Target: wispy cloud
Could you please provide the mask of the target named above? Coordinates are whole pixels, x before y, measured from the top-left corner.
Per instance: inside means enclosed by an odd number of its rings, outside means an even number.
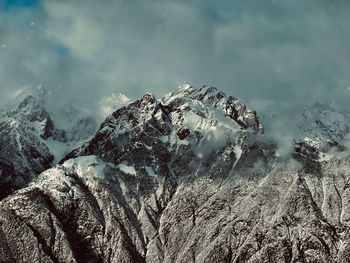
[[[0,11],[0,86],[2,94],[0,103],[4,103],[15,89],[28,85],[43,85],[57,92],[82,99],[87,107],[96,108],[103,97],[114,92],[121,92],[132,98],[138,97],[147,90],[161,96],[185,80],[199,86],[205,84],[214,85],[231,95],[241,97],[263,111],[262,105],[288,105],[308,103],[317,100],[334,100],[345,105],[349,96],[350,77],[348,70],[350,65],[349,52],[350,40],[349,23],[350,1],[300,1],[211,1],[207,0],[179,1],[162,0],[146,1],[135,0],[99,1],[88,0],[80,1],[51,0],[47,1],[6,1],[23,8],[12,8]],[[36,3],[29,8],[22,7],[32,2]]]

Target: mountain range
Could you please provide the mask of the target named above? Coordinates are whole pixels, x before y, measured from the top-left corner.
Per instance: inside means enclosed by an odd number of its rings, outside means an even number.
[[[95,118],[71,104],[55,110],[45,104],[42,94],[27,94],[2,110],[0,120],[0,199],[0,262],[213,262],[350,262],[350,203],[348,143],[350,113],[332,103],[310,105],[300,113],[300,124],[289,123],[296,131],[289,153],[281,155],[278,144],[269,133],[260,114],[250,108],[240,99],[227,95],[216,88],[207,86],[197,89],[186,83],[159,100],[150,92],[133,102],[122,95],[116,95],[106,101],[105,113],[113,111],[98,128]]]

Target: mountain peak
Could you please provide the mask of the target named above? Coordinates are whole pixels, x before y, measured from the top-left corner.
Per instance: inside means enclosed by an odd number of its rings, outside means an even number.
[[[214,108],[224,113],[228,117],[234,120],[241,126],[244,128],[251,128],[256,131],[263,132],[263,126],[258,117],[256,112],[247,107],[243,101],[231,96],[226,96],[225,93],[220,91],[215,87],[206,86],[206,85],[199,89],[195,89],[188,84],[184,84],[176,90],[168,94],[162,99],[162,103],[167,106],[172,107],[178,107],[181,105],[191,105],[195,107],[194,105],[199,103],[204,105],[204,107]]]
[[[39,174],[61,160],[64,156],[74,148],[80,146],[81,142],[89,139],[97,131],[97,125],[95,119],[90,116],[86,116],[82,114],[76,108],[61,107],[60,111],[54,111],[49,103],[45,103],[45,90],[23,89],[14,100],[3,109],[0,114],[0,138],[0,187],[4,190],[0,195],[0,200],[13,191],[24,186]],[[67,123],[68,128],[60,126],[58,119],[63,123]]]
[[[99,104],[99,115],[103,118],[105,118],[107,116],[112,114],[112,113],[120,108],[125,106],[131,102],[131,99],[124,95],[125,94],[117,93],[113,93],[112,95],[102,99],[101,100]]]
[[[189,83],[185,82],[183,84],[178,87],[177,91],[188,91],[190,92],[194,90],[194,89]]]
[[[153,104],[157,101],[153,93],[146,92],[148,93],[145,93],[141,99],[140,104],[140,105],[143,109],[145,106],[145,105],[149,104]]]
[[[236,165],[239,159],[252,151],[249,140],[256,134],[262,132],[262,126],[255,112],[247,107],[243,102],[231,97],[227,97],[224,93],[217,90],[217,88],[205,86],[200,89],[196,89],[187,84],[185,84],[158,101],[152,93],[147,93],[139,100],[117,110],[102,123],[100,129],[91,141],[70,153],[65,159],[73,158],[78,156],[95,155],[106,161],[117,164],[133,162],[137,159],[136,171],[149,164],[152,158],[152,168],[155,173],[165,175],[169,173],[169,166],[178,159],[182,159],[183,155],[194,160],[205,158],[213,154],[226,150],[224,159],[230,157],[231,165]],[[257,146],[254,150],[254,155],[264,154]]]
[[[18,106],[13,113],[23,115],[21,116],[25,116],[31,121],[42,121],[47,118],[49,117],[49,115],[43,105],[42,101],[38,98],[37,98],[32,95],[27,95]]]

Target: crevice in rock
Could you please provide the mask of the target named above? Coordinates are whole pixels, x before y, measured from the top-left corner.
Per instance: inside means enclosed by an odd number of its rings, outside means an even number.
[[[78,175],[74,174],[67,174],[67,176],[71,177],[83,191],[88,199],[88,203],[94,208],[93,210],[96,214],[97,218],[100,222],[102,226],[102,230],[103,234],[105,233],[105,229],[106,223],[103,211],[99,205],[98,201],[88,187]]]
[[[115,180],[115,184],[109,186],[110,194],[120,207],[118,208],[122,209],[126,216],[128,221],[131,223],[136,232],[139,239],[142,243],[143,248],[146,250],[146,243],[144,239],[144,235],[139,221],[138,218],[133,209],[132,209],[122,193],[122,188],[121,190],[120,184],[118,180]]]
[[[192,220],[193,228],[196,224],[196,212],[194,207],[192,206],[191,206]]]
[[[51,198],[41,191],[41,194],[44,199],[44,201],[50,211],[57,219],[60,223],[64,232],[65,232],[67,240],[70,246],[73,255],[77,263],[94,262],[98,263],[102,263],[103,261],[100,255],[96,254],[96,253],[92,247],[92,244],[89,243],[82,234],[78,232],[78,224],[76,221],[75,215],[74,213],[77,209],[78,204],[74,204],[69,207],[66,207],[66,211],[70,212],[65,214],[58,210],[50,199]]]
[[[125,247],[129,252],[130,254],[133,259],[133,262],[137,262],[141,263],[146,262],[145,257],[140,254],[132,240],[129,235],[128,232],[123,224],[117,217],[113,215],[113,217],[118,224],[124,239],[123,240],[124,245],[125,243]],[[146,256],[147,252],[147,248],[146,247],[144,253]]]
[[[33,226],[26,222],[26,226],[31,229],[31,230],[39,243],[40,244],[43,251],[54,263],[60,263],[59,259],[54,255],[52,251],[50,246],[47,243],[44,237],[41,236],[41,235]]]
[[[0,225],[0,258],[1,262],[6,263],[11,263],[16,261],[14,259],[6,237],[2,229],[1,222]]]
[[[339,209],[338,220],[340,224],[341,221],[341,216],[343,209],[343,201],[340,193],[336,185],[334,175],[333,178],[333,182],[334,188],[338,198],[339,198]]]

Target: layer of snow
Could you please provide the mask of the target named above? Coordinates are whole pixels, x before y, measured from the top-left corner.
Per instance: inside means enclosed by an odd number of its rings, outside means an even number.
[[[166,95],[163,100],[163,103],[168,104],[169,104],[179,98],[186,96],[186,94],[189,94],[193,92],[194,90],[191,86],[191,85],[185,82],[185,83],[178,88],[175,92],[171,92]]]
[[[48,138],[47,140],[43,140],[43,143],[45,143],[49,149],[50,153],[54,155],[55,157],[53,164],[57,164],[60,161],[70,152],[83,144],[86,141],[73,141],[69,143],[67,143],[61,142],[57,140],[53,140],[52,138]]]
[[[157,176],[152,167],[147,166],[145,167],[144,167],[148,174],[153,177],[157,177]]]
[[[117,168],[121,170],[123,172],[127,174],[134,175],[136,175],[136,171],[134,166],[130,166],[123,162],[124,163],[119,163],[121,164],[117,165]]]

